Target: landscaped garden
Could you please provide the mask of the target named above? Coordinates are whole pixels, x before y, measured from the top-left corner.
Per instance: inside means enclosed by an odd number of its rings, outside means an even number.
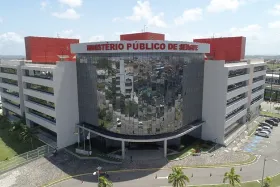
[[[35,149],[40,146],[45,145],[34,136],[36,130],[28,128],[22,121],[20,121],[16,123],[12,123],[5,117],[1,115],[0,116],[0,161],[8,160],[9,159],[15,156]]]
[[[180,147],[169,147],[173,150],[177,151],[178,153],[170,155],[167,156],[168,160],[181,159],[187,156],[191,155],[195,153],[200,153],[205,151],[209,151],[215,145],[213,142],[205,141],[188,136],[184,136],[181,140],[181,144]]]

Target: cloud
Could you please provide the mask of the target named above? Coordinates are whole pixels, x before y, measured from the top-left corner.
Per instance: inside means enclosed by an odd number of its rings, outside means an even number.
[[[123,20],[119,17],[114,17],[116,18],[113,18],[112,22],[117,22]]]
[[[175,18],[174,21],[176,25],[181,25],[187,22],[191,22],[201,20],[202,18],[202,9],[200,8],[196,8],[192,9],[189,9],[185,10],[181,16]]]
[[[42,1],[40,4],[40,8],[41,10],[45,10],[45,9],[48,5],[49,3],[46,1]]]
[[[239,7],[244,1],[240,0],[211,0],[210,4],[206,8],[208,12],[217,12],[215,13],[220,12],[227,11],[231,10],[229,11],[234,11],[238,9]]]
[[[104,36],[102,35],[95,35],[97,36],[92,36],[89,38],[89,42],[95,42],[104,41]]]
[[[52,15],[58,18],[63,19],[67,19],[76,20],[80,18],[80,16],[74,9],[70,8],[71,9],[68,9],[64,12],[56,12],[52,13]]]
[[[168,25],[163,21],[164,14],[165,13],[161,12],[155,16],[151,8],[150,3],[149,1],[143,1],[145,2],[139,1],[137,1],[137,3],[133,8],[133,14],[130,16],[126,17],[126,19],[133,21],[139,21],[143,20],[148,22],[146,23],[151,26],[160,27],[165,27]]]
[[[8,32],[6,33],[0,34],[0,40],[1,44],[3,42],[8,42],[10,41],[19,43],[23,42],[23,37],[22,37],[18,34],[14,32]]]
[[[67,29],[69,30],[64,30],[55,34],[57,35],[55,36],[56,38],[58,34],[59,37],[63,38],[67,38],[80,39],[81,41],[81,35],[77,34],[76,35],[72,29]]]
[[[280,27],[280,21],[276,21],[268,23],[268,27],[272,29],[279,29]]]
[[[269,10],[269,13],[276,16],[279,15],[280,15],[280,4],[275,4],[273,8],[271,9],[273,10]]]
[[[74,7],[78,7],[82,5],[83,1],[82,3],[82,0],[57,0],[61,3],[67,5],[74,8]]]

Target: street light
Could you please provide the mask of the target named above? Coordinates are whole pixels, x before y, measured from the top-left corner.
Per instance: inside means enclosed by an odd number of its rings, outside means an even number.
[[[265,166],[266,161],[270,160],[276,162],[278,162],[278,160],[274,159],[269,159],[266,157],[265,156],[264,161],[263,167],[262,178],[261,187],[263,187],[264,178]]]
[[[92,174],[95,175],[97,175],[98,179],[98,184],[99,182],[100,170],[103,168],[99,166],[96,168],[98,170]]]

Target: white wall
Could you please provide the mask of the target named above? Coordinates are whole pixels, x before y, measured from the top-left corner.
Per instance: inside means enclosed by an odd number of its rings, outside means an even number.
[[[227,84],[228,70],[224,66],[225,61],[218,61],[208,60],[205,61],[204,74],[203,97],[203,105],[202,118],[206,122],[202,127],[202,139],[207,140],[213,141],[217,138],[217,143],[223,144],[224,140],[224,128],[225,120],[226,104],[227,88]]]
[[[57,133],[57,147],[62,148],[71,145],[77,141],[77,135],[73,133],[75,133],[75,127],[79,120],[78,100],[77,89],[76,63],[70,62],[59,62],[56,67],[54,71],[54,93],[56,101],[55,102]]]

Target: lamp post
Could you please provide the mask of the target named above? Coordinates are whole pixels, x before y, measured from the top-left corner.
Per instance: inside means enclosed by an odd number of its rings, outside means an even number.
[[[274,159],[268,159],[266,156],[264,159],[263,167],[262,178],[261,187],[263,187],[264,178],[265,168],[266,161],[270,160],[276,162],[278,162],[278,160]]]

